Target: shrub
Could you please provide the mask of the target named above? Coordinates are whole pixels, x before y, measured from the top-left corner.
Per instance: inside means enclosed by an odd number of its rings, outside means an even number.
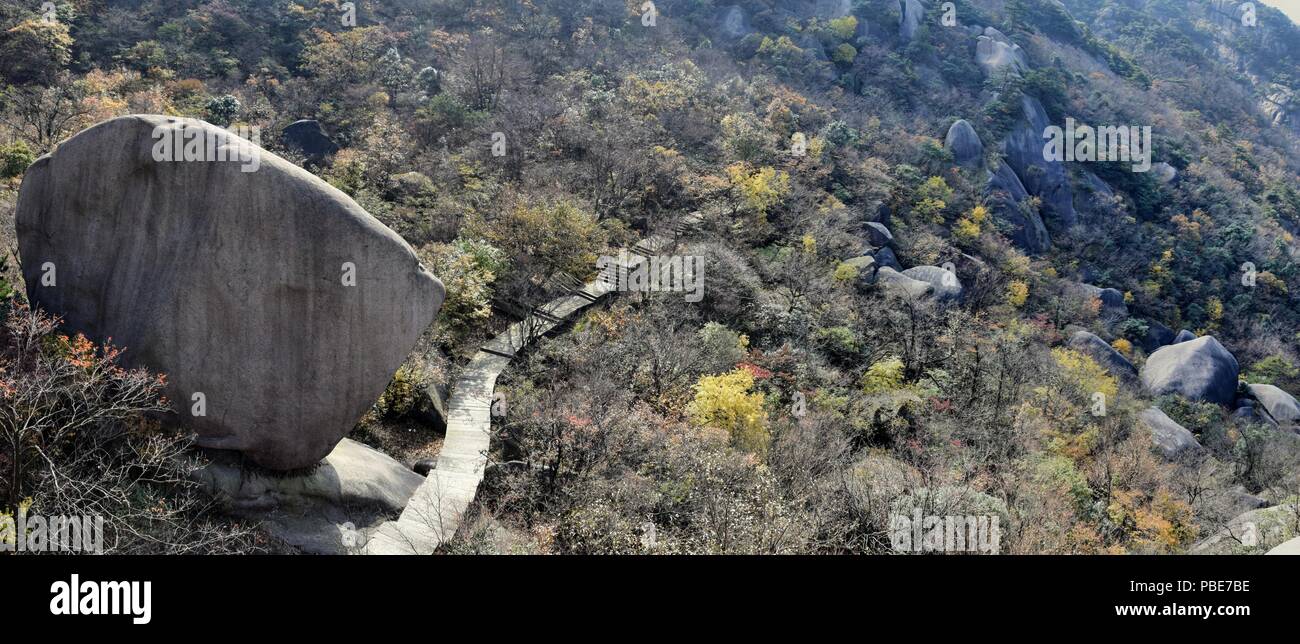
[[[766,452],[770,438],[765,425],[766,417],[763,407],[764,397],[760,394],[751,392],[755,378],[749,371],[738,369],[722,375],[702,377],[695,386],[695,397],[689,408],[689,413],[695,424],[720,428],[728,432],[734,445],[741,449],[761,454]]]

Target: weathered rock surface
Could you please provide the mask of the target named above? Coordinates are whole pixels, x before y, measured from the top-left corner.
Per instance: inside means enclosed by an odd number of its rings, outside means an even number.
[[[1139,413],[1139,418],[1151,431],[1154,447],[1166,459],[1172,461],[1198,457],[1206,453],[1205,449],[1196,439],[1194,434],[1183,427],[1158,408],[1152,407]]]
[[[1187,329],[1183,329],[1178,332],[1173,341],[1172,344],[1177,344],[1194,340],[1198,337]]]
[[[901,0],[897,3],[900,8],[899,36],[905,42],[910,41],[914,36],[925,13],[925,5],[919,0]]]
[[[1125,357],[1098,336],[1087,331],[1077,331],[1071,337],[1068,343],[1070,348],[1089,356],[1112,375],[1121,379],[1124,383],[1131,384],[1136,383],[1138,376],[1138,371]]]
[[[990,26],[984,35],[977,36],[976,51],[976,62],[984,73],[985,78],[991,78],[1000,75],[1009,75],[1018,77],[1029,68],[1028,61],[1022,49],[1017,45],[1011,42]],[[997,32],[999,38],[988,33],[990,31]]]
[[[420,265],[409,245],[342,193],[300,168],[201,120],[132,115],[104,122],[71,138],[27,170],[18,203],[17,231],[30,301],[63,318],[67,328],[126,348],[124,362],[167,374],[166,394],[176,407],[174,419],[196,432],[200,446],[241,451],[260,466],[282,470],[310,467],[328,454],[380,394],[419,336],[432,321],[444,297],[443,285]],[[155,132],[171,137],[201,136],[225,153],[235,149],[257,155],[256,170],[239,161],[154,161]],[[43,266],[56,270],[54,284],[42,280]]]
[[[955,274],[943,268],[934,266],[917,266],[900,272],[904,276],[930,284],[933,288],[933,296],[937,301],[952,302],[959,300],[963,293],[963,286]]]
[[[878,250],[873,253],[873,257],[878,265],[882,267],[889,267],[896,271],[901,272],[902,268],[895,254],[891,248],[886,247]]]
[[[1028,198],[1028,193],[1014,171],[1003,160],[998,160],[989,172],[984,202],[999,225],[1005,228],[1007,237],[1020,248],[1032,254],[1042,253],[1050,249],[1050,236],[1038,213],[1022,205],[1022,201]]]
[[[754,32],[745,12],[739,5],[732,5],[721,10],[717,23],[717,33],[725,39],[740,39]]]
[[[1001,146],[1007,163],[1015,173],[1028,193],[1042,198],[1044,212],[1049,222],[1062,229],[1073,227],[1077,222],[1077,214],[1074,208],[1072,193],[1063,162],[1056,160],[1045,160],[1043,132],[1051,124],[1041,103],[1035,98],[1022,95],[1021,102],[1023,118],[1012,130]]]
[[[259,519],[272,535],[311,554],[340,554],[363,546],[366,529],[401,511],[425,478],[384,454],[354,441],[343,439],[319,466],[308,472],[286,476],[269,474],[244,466],[233,452],[214,452],[212,461],[192,475],[228,512]]]
[[[870,244],[875,247],[883,247],[892,245],[893,241],[893,236],[889,229],[883,224],[876,222],[867,222],[865,226]]]
[[[1253,510],[1239,515],[1229,521],[1225,527],[1194,544],[1188,551],[1192,554],[1256,554],[1266,552],[1295,537],[1296,505],[1288,504]]]
[[[1150,171],[1161,184],[1167,184],[1176,180],[1178,176],[1177,169],[1165,162],[1159,162],[1152,164]]]
[[[1300,555],[1300,537],[1295,537],[1277,546],[1265,553],[1267,555]]]
[[[1287,392],[1275,386],[1266,384],[1252,384],[1247,387],[1250,393],[1260,404],[1265,411],[1279,427],[1294,430],[1300,423],[1300,403]]]
[[[955,162],[962,165],[978,162],[983,157],[983,145],[976,132],[969,122],[963,119],[959,119],[950,126],[945,138],[945,147],[953,156]]]
[[[888,267],[880,267],[876,274],[877,282],[884,287],[889,290],[915,300],[933,295],[934,287],[927,282],[907,276]]]
[[[1238,382],[1239,367],[1236,358],[1212,336],[1206,336],[1197,339],[1164,347],[1151,354],[1140,373],[1143,383],[1154,395],[1177,394],[1194,401],[1207,401],[1225,405],[1231,404],[1235,398]]]

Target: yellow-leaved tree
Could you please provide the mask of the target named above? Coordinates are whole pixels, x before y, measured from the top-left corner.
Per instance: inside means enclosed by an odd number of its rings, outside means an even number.
[[[721,375],[701,377],[695,386],[695,396],[687,411],[695,425],[710,426],[726,430],[730,434],[732,442],[738,448],[758,454],[765,454],[770,440],[766,425],[766,414],[763,407],[764,398],[760,393],[751,392],[755,378],[749,371],[738,369]]]

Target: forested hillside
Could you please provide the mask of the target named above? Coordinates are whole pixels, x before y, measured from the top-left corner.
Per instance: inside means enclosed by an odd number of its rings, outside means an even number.
[[[598,261],[655,233],[673,238],[672,256],[700,258],[702,299],[672,290],[616,293],[521,352],[499,381],[488,468],[470,515],[445,553],[889,553],[894,515],[996,515],[1004,553],[1260,552],[1300,534],[1300,265],[1300,29],[1275,9],[1225,0],[626,0],[75,0],[53,4],[0,0],[0,216],[7,326],[0,390],[12,402],[33,368],[14,222],[18,190],[28,165],[86,127],[126,113],[183,116],[258,133],[260,145],[320,176],[406,240],[447,289],[440,315],[351,436],[409,464],[439,453],[449,391],[479,346],[536,307],[598,276]],[[149,495],[119,494],[122,509],[186,499],[166,511],[210,522],[215,548],[281,549],[254,526],[206,505],[178,474],[148,483]],[[1044,157],[1044,129],[1069,123],[1133,132],[1125,158]],[[0,511],[27,502],[53,513],[81,496],[44,494],[50,480],[35,466],[23,477],[0,475]],[[333,143],[318,155],[283,136],[287,126],[308,119]],[[96,352],[46,328],[49,360]],[[9,402],[0,427],[14,437],[25,407]],[[29,449],[9,438],[0,465]],[[64,435],[41,449],[75,452]],[[1245,514],[1260,538],[1240,540]],[[154,524],[123,509],[123,525]]]

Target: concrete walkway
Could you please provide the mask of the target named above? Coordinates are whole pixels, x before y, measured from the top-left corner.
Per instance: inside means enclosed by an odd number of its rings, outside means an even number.
[[[442,543],[454,536],[476,493],[485,471],[490,441],[491,407],[496,380],[517,353],[529,343],[568,321],[576,313],[596,302],[613,290],[612,286],[598,279],[570,293],[547,303],[482,346],[469,362],[455,384],[449,401],[446,437],[437,459],[437,466],[416,491],[397,520],[385,522],[373,532],[364,549],[364,554],[430,554]],[[641,255],[655,254],[673,246],[675,239],[655,234],[637,244],[627,266],[635,266],[646,260]]]

